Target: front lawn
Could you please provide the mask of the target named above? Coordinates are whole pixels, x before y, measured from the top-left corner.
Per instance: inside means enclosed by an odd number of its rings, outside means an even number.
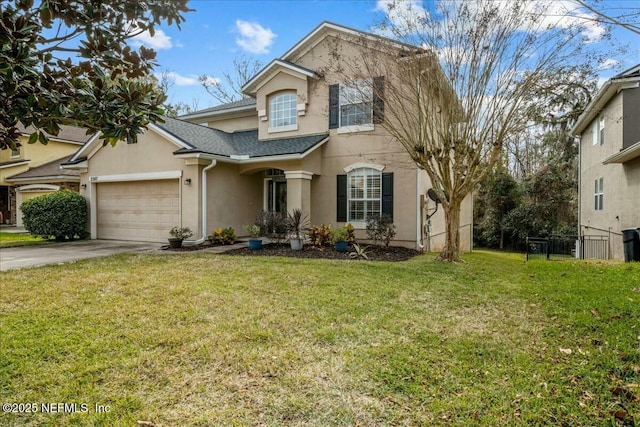
[[[0,232],[0,248],[37,245],[44,244],[48,243],[48,241],[39,237],[35,237],[30,234],[24,233],[18,233]]]
[[[0,425],[137,425],[138,420],[161,426],[315,426],[478,425],[482,426],[545,425],[633,425],[640,421],[640,265],[587,262],[524,262],[521,255],[479,252],[466,256],[467,264],[450,265],[435,262],[433,253],[400,263],[231,256],[206,254],[154,255],[122,255],[68,264],[0,273],[0,401],[34,404],[10,409],[38,408],[38,413],[0,413]]]

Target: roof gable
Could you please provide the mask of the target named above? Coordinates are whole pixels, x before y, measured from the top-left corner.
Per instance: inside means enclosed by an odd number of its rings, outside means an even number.
[[[242,87],[242,92],[254,95],[258,89],[266,82],[272,78],[280,71],[284,71],[295,76],[299,76],[305,79],[309,77],[314,78],[319,78],[319,76],[313,71],[290,62],[278,59],[272,61]]]

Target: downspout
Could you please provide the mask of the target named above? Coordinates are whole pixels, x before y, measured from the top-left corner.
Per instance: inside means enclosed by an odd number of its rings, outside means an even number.
[[[421,215],[420,213],[421,211],[420,201],[421,191],[420,168],[416,168],[416,245],[419,250],[422,251],[424,250],[424,246],[422,238],[422,227],[423,227]]]
[[[581,175],[582,167],[582,139],[580,136],[576,137],[579,147],[578,158],[578,172],[577,170],[578,178],[578,216],[577,218],[578,222],[577,226],[578,236],[582,235],[581,223],[582,205],[582,200],[581,196],[582,192],[582,173]]]
[[[192,246],[200,244],[204,242],[207,238],[207,172],[218,164],[216,160],[212,160],[212,163],[204,168],[202,171],[201,179],[202,185],[202,207],[201,205],[202,213],[201,211],[202,217],[201,221],[202,227],[202,237],[197,240],[193,241],[184,241],[185,246]]]

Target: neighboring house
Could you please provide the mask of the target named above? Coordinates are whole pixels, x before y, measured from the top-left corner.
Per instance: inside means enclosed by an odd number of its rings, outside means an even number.
[[[95,140],[81,148],[64,167],[81,171],[81,181],[90,204],[90,231],[93,238],[157,241],[166,241],[173,225],[189,226],[195,233],[194,240],[201,241],[217,227],[232,227],[242,235],[242,224],[252,224],[260,209],[286,212],[298,207],[309,213],[311,224],[330,224],[334,227],[348,223],[355,224],[358,238],[365,239],[366,218],[384,213],[392,215],[397,231],[394,244],[436,250],[444,245],[444,219],[441,208],[427,226],[427,214],[433,212],[436,205],[425,196],[430,186],[426,173],[417,167],[400,144],[389,136],[382,127],[384,99],[363,99],[341,83],[340,77],[325,70],[328,62],[335,61],[328,47],[340,44],[343,52],[349,52],[364,33],[325,21],[282,56],[269,64],[242,87],[247,99],[187,114],[180,120],[167,118],[165,123],[151,125],[135,144],[118,143],[114,148]],[[472,210],[470,196],[463,204],[461,224],[461,247],[465,252],[471,250]],[[363,86],[383,83],[383,76],[359,82]]]
[[[623,259],[623,243],[620,230],[633,227],[640,227],[640,63],[607,81],[581,115],[572,129],[572,133],[580,138],[579,189],[579,229],[581,234],[603,236],[609,237],[609,246],[610,258]]]
[[[31,144],[27,143],[30,133],[35,132],[33,128],[18,127],[22,134],[19,139],[21,146],[14,150],[0,150],[0,218],[2,223],[22,225],[22,216],[19,210],[21,203],[30,198],[62,189],[79,190],[80,177],[77,171],[61,169],[61,163],[67,160],[86,142],[92,138],[86,135],[86,129],[70,126],[62,126],[58,136],[49,136],[49,142],[46,146],[38,142]]]

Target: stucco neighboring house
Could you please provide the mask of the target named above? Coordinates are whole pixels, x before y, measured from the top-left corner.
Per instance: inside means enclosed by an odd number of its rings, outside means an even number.
[[[572,130],[572,134],[579,136],[579,229],[581,234],[605,236],[609,237],[610,258],[624,259],[623,243],[621,233],[623,229],[640,227],[640,63],[608,80],[602,87],[577,121]]]
[[[2,223],[22,225],[22,216],[19,209],[22,202],[37,196],[62,189],[71,189],[79,192],[80,178],[78,171],[61,169],[61,164],[66,161],[86,142],[93,137],[86,134],[86,129],[70,126],[62,126],[58,136],[49,136],[49,142],[46,146],[39,142],[28,144],[29,135],[34,132],[34,128],[26,128],[19,126],[21,133],[19,140],[21,146],[14,150],[0,150],[0,217]]]
[[[282,56],[272,61],[243,86],[246,99],[192,113],[177,119],[167,118],[165,123],[151,125],[135,144],[118,143],[115,147],[103,146],[98,140],[83,146],[63,167],[79,170],[84,194],[90,203],[90,231],[93,238],[158,241],[165,242],[174,225],[189,226],[195,233],[192,243],[201,241],[217,227],[231,227],[243,235],[243,224],[252,224],[260,209],[286,212],[299,207],[309,214],[311,224],[355,225],[358,239],[365,239],[366,218],[383,213],[392,215],[397,233],[393,244],[438,251],[444,244],[444,219],[441,208],[427,224],[427,214],[433,213],[436,204],[425,196],[430,186],[426,173],[417,167],[403,148],[379,125],[384,118],[384,99],[365,99],[344,85],[339,75],[327,71],[327,63],[335,60],[330,51],[338,43],[344,53],[355,52],[358,38],[376,36],[324,21]],[[471,250],[472,208],[470,196],[463,204],[461,224],[461,247],[465,252]],[[384,75],[358,82],[364,86],[384,83]]]

